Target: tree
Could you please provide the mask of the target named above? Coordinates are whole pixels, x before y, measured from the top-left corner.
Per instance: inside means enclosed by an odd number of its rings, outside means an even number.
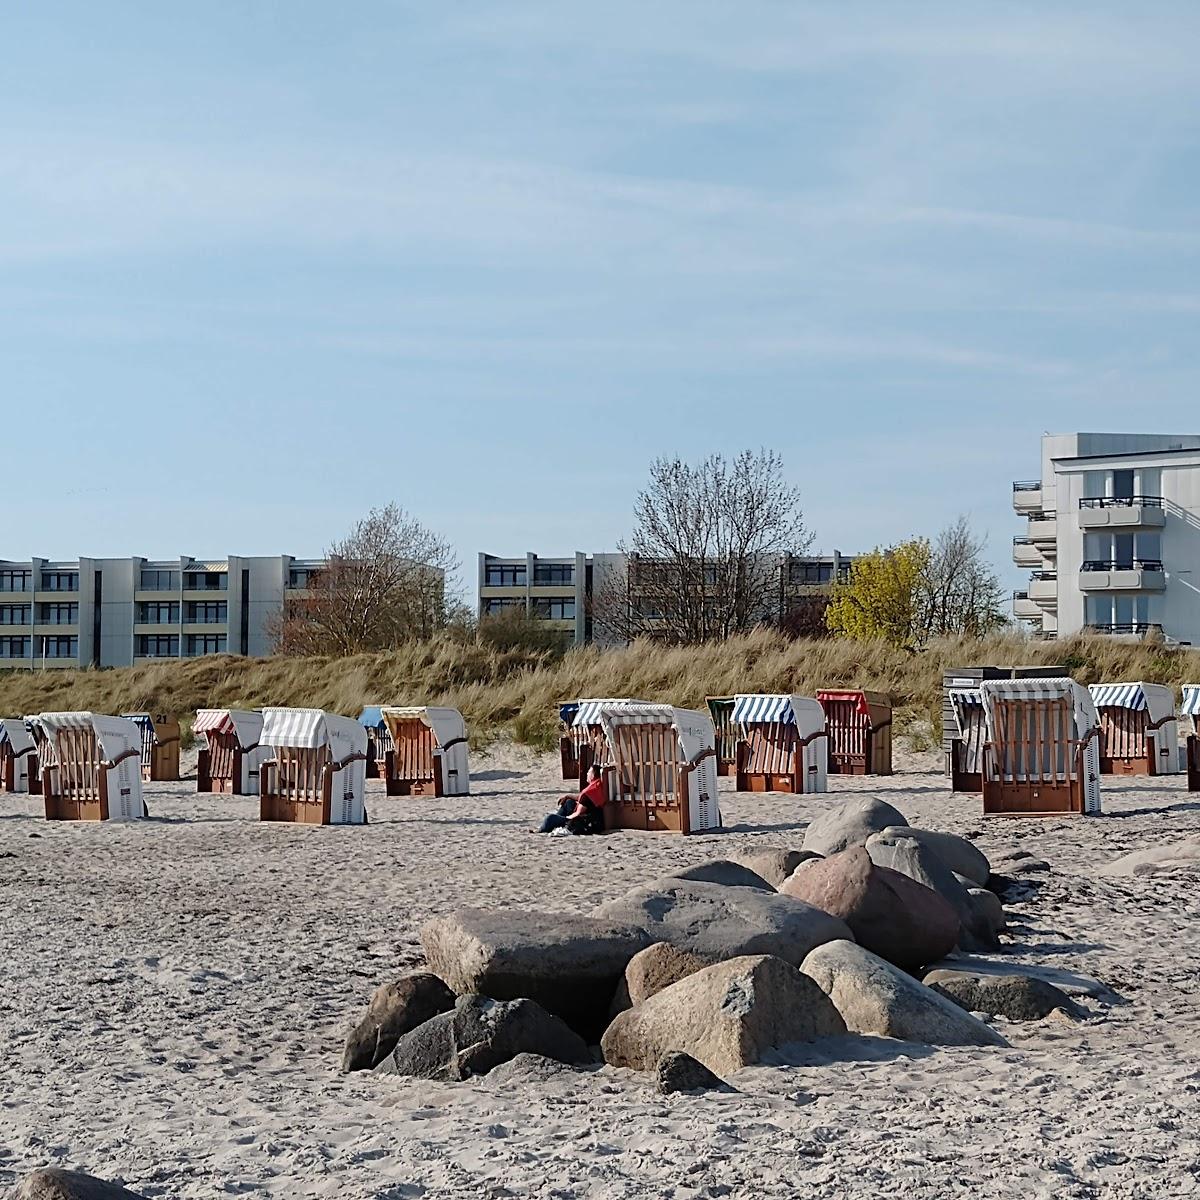
[[[926,590],[926,577],[931,559],[931,549],[927,540],[917,538],[886,548],[879,548],[855,559],[848,582],[835,583],[826,617],[830,629],[835,633],[858,640],[882,639],[897,647],[912,647],[923,643],[925,635],[922,601]]]
[[[457,567],[457,559],[448,543],[394,503],[372,511],[355,525],[347,537],[327,549],[325,566],[310,580],[306,593],[288,600],[273,630],[278,650],[286,654],[339,656],[393,648],[407,641],[427,638],[446,626],[451,614],[446,601],[446,579]]]
[[[923,624],[928,637],[955,634],[979,637],[1009,622],[1004,607],[1004,592],[996,572],[985,559],[986,541],[974,534],[966,517],[961,515],[939,535],[933,546],[926,576],[923,600]]]
[[[634,508],[634,530],[628,542],[619,545],[625,564],[597,585],[592,617],[603,634],[626,641],[643,635],[682,644],[725,638],[779,618],[782,555],[805,552],[813,540],[804,523],[798,490],[785,480],[782,459],[772,451],[743,451],[730,461],[718,453],[692,465],[679,458],[657,458],[651,465],[648,484],[637,496]]]

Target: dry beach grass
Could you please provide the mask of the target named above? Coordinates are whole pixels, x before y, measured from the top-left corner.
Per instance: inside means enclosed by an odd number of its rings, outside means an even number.
[[[1200,809],[1178,779],[1109,782],[1102,819],[982,820],[977,797],[949,797],[929,755],[888,780],[834,779],[831,797],[721,796],[727,830],[690,839],[626,833],[591,839],[541,839],[528,831],[562,788],[551,759],[503,742],[477,761],[470,801],[389,801],[371,784],[369,828],[259,826],[252,800],[194,795],[190,783],[146,787],[153,820],[132,825],[50,824],[29,815],[27,798],[0,798],[0,950],[6,970],[0,1012],[6,1054],[0,1110],[0,1187],[48,1162],[122,1178],[146,1196],[425,1197],[689,1198],[698,1197],[1154,1197],[1200,1194],[1200,978],[1194,953],[1200,921],[1195,858],[1133,873],[1105,871],[1120,856],[1200,836]],[[659,1097],[642,1077],[609,1068],[544,1076],[511,1069],[462,1085],[338,1074],[342,1035],[376,984],[418,962],[421,921],[465,902],[535,909],[584,909],[667,870],[751,846],[799,844],[806,821],[830,803],[862,791],[882,794],[914,822],[970,835],[991,855],[1023,847],[1052,866],[1010,909],[1014,939],[1003,959],[1083,987],[1084,1022],[998,1023],[1012,1049],[936,1049],[881,1039],[849,1039],[806,1049],[785,1063],[741,1072],[736,1094]]]

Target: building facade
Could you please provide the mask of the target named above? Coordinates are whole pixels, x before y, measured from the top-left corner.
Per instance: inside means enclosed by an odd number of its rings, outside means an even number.
[[[1015,564],[1031,570],[1028,586],[1014,594],[1014,614],[1043,636],[1058,637],[1083,632],[1137,638],[1161,636],[1169,642],[1200,643],[1200,435],[1074,433],[1042,437],[1042,479],[1013,483],[1013,508],[1027,521],[1024,533],[1014,539],[1013,552]]]
[[[0,668],[119,667],[165,658],[190,658],[219,652],[263,657],[273,650],[270,626],[288,594],[302,594],[310,575],[323,566],[320,561],[278,557],[231,557],[221,561],[82,558],[71,563],[38,559],[21,562],[0,560]]]
[[[481,619],[514,610],[522,611],[557,628],[569,644],[612,643],[614,636],[593,619],[598,599],[623,580],[629,580],[632,589],[636,589],[637,572],[623,553],[577,553],[564,557],[545,557],[531,553],[520,557],[508,558],[479,553],[478,615]],[[764,619],[802,633],[812,632],[823,621],[824,605],[833,582],[848,578],[854,558],[836,552],[829,556],[784,556],[778,563],[778,602],[773,612],[764,614]]]

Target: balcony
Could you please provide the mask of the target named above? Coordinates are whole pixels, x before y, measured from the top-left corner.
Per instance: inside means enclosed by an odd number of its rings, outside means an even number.
[[[1165,589],[1166,581],[1162,562],[1155,560],[1135,560],[1127,563],[1115,564],[1108,561],[1086,561],[1082,564],[1079,577],[1079,589],[1086,592],[1107,591],[1161,591]]]
[[[1160,496],[1084,498],[1080,500],[1079,525],[1081,529],[1090,530],[1113,528],[1162,527],[1165,523],[1164,499]]]
[[[1057,523],[1056,514],[1039,511],[1028,513],[1028,522],[1027,535],[1033,543],[1048,551],[1056,550],[1057,540]]]
[[[1107,623],[1086,625],[1083,628],[1083,633],[1108,636],[1121,636],[1135,640],[1142,640],[1152,633],[1156,633],[1161,640],[1163,636],[1162,625],[1145,623]]]
[[[1034,481],[1015,481],[1012,486],[1013,494],[1013,506],[1018,515],[1027,515],[1032,512],[1040,512],[1042,508],[1042,485],[1040,480]]]
[[[1025,537],[1014,537],[1013,542],[1013,559],[1016,566],[1023,568],[1039,568],[1043,566],[1044,560],[1041,551],[1036,547],[1031,538]]]
[[[1028,598],[1039,606],[1053,609],[1057,607],[1058,593],[1057,572],[1051,571],[1035,571],[1031,577],[1028,589]]]
[[[1015,591],[1013,595],[1013,612],[1015,617],[1022,620],[1041,622],[1042,614],[1040,607],[1030,599],[1028,593],[1023,591]]]

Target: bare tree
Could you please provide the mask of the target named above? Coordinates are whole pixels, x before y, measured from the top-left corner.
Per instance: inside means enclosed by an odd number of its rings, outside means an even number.
[[[428,638],[447,625],[451,615],[446,598],[446,580],[457,568],[457,559],[448,543],[394,503],[372,511],[326,553],[326,566],[311,579],[305,594],[288,599],[273,631],[279,652],[300,655],[346,655],[392,648],[407,641]]]
[[[1007,623],[1002,585],[994,569],[985,557],[986,541],[974,533],[966,516],[960,516],[939,535],[933,545],[922,588],[921,603],[921,623],[928,637],[952,634],[981,636]]]
[[[634,507],[634,530],[628,543],[619,545],[626,565],[597,586],[592,618],[605,636],[625,640],[644,635],[683,644],[719,639],[780,619],[781,560],[786,553],[803,554],[813,541],[804,523],[798,490],[785,480],[782,458],[772,451],[744,451],[731,460],[716,454],[692,466],[678,458],[657,458],[651,465],[649,483],[638,495]]]

